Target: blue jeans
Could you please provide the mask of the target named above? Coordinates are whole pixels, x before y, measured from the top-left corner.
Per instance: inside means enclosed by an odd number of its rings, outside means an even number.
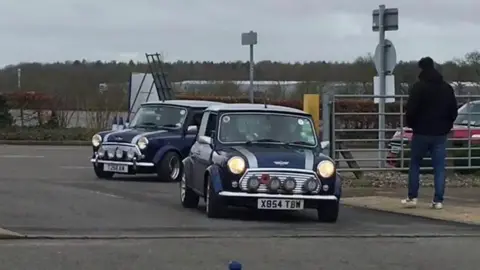
[[[434,172],[434,180],[435,192],[433,202],[443,202],[444,196],[446,174],[445,170],[446,150],[447,136],[438,136],[416,135],[414,134],[411,141],[411,152],[408,187],[408,196],[410,199],[417,198],[418,196],[420,178],[420,167],[423,159],[429,152],[432,159],[432,164]]]

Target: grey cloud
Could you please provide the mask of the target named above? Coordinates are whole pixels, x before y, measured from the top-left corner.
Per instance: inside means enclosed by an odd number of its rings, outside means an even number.
[[[216,0],[138,0],[133,2],[124,0],[26,0],[22,1],[4,0],[0,4],[0,30],[5,41],[0,44],[0,50],[6,53],[0,64],[8,64],[20,61],[49,61],[82,58],[119,59],[124,60],[126,55],[138,55],[137,60],[143,60],[143,52],[164,51],[168,60],[211,60],[216,61],[246,59],[249,50],[240,45],[240,32],[254,30],[259,33],[259,43],[256,49],[256,58],[288,61],[323,60],[351,60],[374,50],[377,40],[376,34],[371,31],[371,11],[378,6],[378,1],[368,0],[299,0],[248,0],[238,1]],[[444,0],[429,1],[425,0],[385,0],[386,7],[397,7],[400,11],[400,32],[388,32],[388,38],[394,42],[400,59],[415,59],[428,53],[441,61],[460,56],[478,47],[480,40],[473,33],[480,31],[480,19],[474,12],[480,7],[480,3],[467,0],[448,1]]]

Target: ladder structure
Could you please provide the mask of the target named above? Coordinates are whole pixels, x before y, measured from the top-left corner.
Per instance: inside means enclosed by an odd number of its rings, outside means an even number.
[[[164,69],[163,62],[159,53],[155,53],[151,54],[146,53],[147,62],[149,69],[150,74],[152,75],[154,84],[160,100],[164,101],[167,100],[171,100],[175,98],[174,92],[173,92],[171,84]]]
[[[175,98],[171,83],[169,80],[164,68],[164,64],[161,57],[161,54],[157,53],[150,54],[146,53],[145,55],[147,60],[148,68],[148,72],[143,74],[139,73],[132,73],[130,82],[129,101],[129,112],[127,117],[127,121],[130,120],[132,114],[135,114],[140,104],[149,101],[160,101],[171,100]],[[132,85],[132,81],[135,76],[136,84]],[[140,83],[138,85],[139,76],[142,76]]]

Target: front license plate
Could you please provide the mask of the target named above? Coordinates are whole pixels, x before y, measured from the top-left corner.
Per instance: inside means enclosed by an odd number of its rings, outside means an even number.
[[[111,164],[104,164],[104,171],[113,172],[124,173],[128,173],[128,167],[127,165]]]
[[[300,210],[304,209],[304,202],[303,200],[281,199],[258,199],[257,204],[257,208],[260,209],[282,210]]]

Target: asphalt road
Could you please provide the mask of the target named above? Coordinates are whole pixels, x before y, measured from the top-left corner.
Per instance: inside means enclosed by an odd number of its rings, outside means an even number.
[[[33,237],[26,240],[1,240],[0,245],[0,265],[5,269],[217,269],[225,269],[229,260],[240,260],[247,269],[313,269],[478,269],[480,238],[466,235],[480,235],[480,228],[352,208],[342,208],[338,224],[322,224],[316,222],[314,213],[253,212],[236,208],[227,219],[211,220],[206,218],[201,207],[197,210],[187,210],[180,207],[178,185],[174,183],[159,183],[150,178],[118,179],[106,181],[96,179],[89,163],[90,148],[85,147],[14,146],[0,146],[0,227]]]

